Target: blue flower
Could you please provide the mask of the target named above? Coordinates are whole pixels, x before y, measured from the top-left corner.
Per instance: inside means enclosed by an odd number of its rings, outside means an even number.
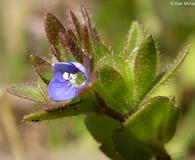
[[[63,62],[58,62],[54,64],[53,70],[54,76],[53,78],[50,82],[48,88],[48,96],[55,101],[65,101],[74,98],[78,96],[80,91],[86,87],[90,83],[88,74],[84,66],[81,64],[77,62],[67,62],[69,63]],[[78,82],[82,80],[82,82]]]

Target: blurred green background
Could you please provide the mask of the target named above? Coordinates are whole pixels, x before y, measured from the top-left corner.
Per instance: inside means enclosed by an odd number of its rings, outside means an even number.
[[[27,124],[22,122],[22,116],[38,109],[34,103],[9,95],[6,91],[7,87],[16,83],[20,83],[36,79],[36,75],[33,73],[29,58],[30,53],[35,53],[41,56],[46,56],[49,52],[49,44],[46,39],[43,23],[44,12],[48,11],[58,16],[61,20],[65,20],[65,14],[66,8],[78,12],[81,3],[85,5],[91,11],[93,21],[105,43],[109,46],[116,52],[120,52],[123,47],[128,31],[133,20],[137,20],[152,34],[156,41],[163,63],[160,69],[166,67],[177,55],[179,50],[186,44],[191,43],[192,47],[190,54],[178,74],[165,86],[154,94],[163,95],[177,95],[177,100],[182,109],[181,118],[176,135],[171,142],[167,144],[167,148],[174,160],[190,160],[195,159],[195,56],[195,6],[175,6],[170,5],[171,0],[152,0],[148,1],[138,0],[82,0],[69,1],[65,0],[0,0],[0,159],[7,160],[48,160],[61,159],[78,160],[83,159],[104,160],[108,160],[98,149],[98,145],[89,134],[86,130],[83,121],[84,116],[63,119],[33,124]]]

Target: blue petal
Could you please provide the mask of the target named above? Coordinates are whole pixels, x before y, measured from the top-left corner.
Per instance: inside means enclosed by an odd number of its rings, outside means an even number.
[[[48,96],[51,98],[56,101],[65,101],[69,99],[76,98],[74,97],[78,96],[78,90],[77,88],[70,85],[69,86],[67,81],[65,82],[60,82],[55,79],[54,79],[49,83],[48,90]]]
[[[67,62],[69,63],[63,62],[59,62],[55,63],[53,68],[54,76],[52,80],[49,84],[48,89],[48,96],[54,100],[57,101],[65,101],[69,99],[75,98],[83,88],[85,88],[89,83],[90,82],[89,77],[85,68],[83,65],[77,62]],[[85,80],[80,86],[76,87],[70,84],[69,85],[69,81],[64,79],[63,76],[63,75],[66,71],[66,73],[75,74],[79,72],[82,74]]]
[[[64,79],[63,76],[64,73],[59,71],[55,72],[54,73],[54,78],[52,79],[55,79],[60,82],[64,82],[68,81]]]
[[[65,72],[74,74],[78,72],[80,70],[71,63],[62,62],[58,62],[54,64],[53,72],[56,73],[56,72],[60,72],[64,73]]]

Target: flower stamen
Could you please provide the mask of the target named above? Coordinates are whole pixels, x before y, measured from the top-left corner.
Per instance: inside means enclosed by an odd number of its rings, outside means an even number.
[[[76,87],[80,85],[81,83],[79,81],[81,80],[78,80],[78,72],[77,74],[73,74],[65,72],[63,74],[63,78],[69,82],[69,85],[75,86]],[[82,83],[84,81],[83,76],[82,77]]]

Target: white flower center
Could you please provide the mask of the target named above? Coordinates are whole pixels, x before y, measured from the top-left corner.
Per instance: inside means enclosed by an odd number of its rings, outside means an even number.
[[[84,76],[79,72],[75,74],[71,74],[71,73],[64,72],[63,74],[63,78],[68,81],[69,84],[67,85],[71,85],[77,87],[81,85],[85,82]]]
[[[77,76],[77,74],[73,74],[65,72],[64,71],[63,77],[64,79],[69,81],[71,85],[72,84],[76,84]]]

